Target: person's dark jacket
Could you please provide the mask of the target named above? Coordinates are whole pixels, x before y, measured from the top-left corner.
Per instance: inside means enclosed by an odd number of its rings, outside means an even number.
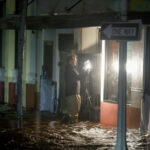
[[[65,75],[65,92],[66,96],[77,95],[75,94],[80,94],[80,82],[81,76],[78,71],[76,67],[69,64],[66,66]]]

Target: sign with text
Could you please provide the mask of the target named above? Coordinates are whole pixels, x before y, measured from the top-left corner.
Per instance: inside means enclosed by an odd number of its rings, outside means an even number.
[[[139,22],[140,23],[134,22],[104,22],[106,23],[102,23],[101,28],[101,39],[104,40],[124,40],[131,41],[140,40],[141,36],[141,23]]]

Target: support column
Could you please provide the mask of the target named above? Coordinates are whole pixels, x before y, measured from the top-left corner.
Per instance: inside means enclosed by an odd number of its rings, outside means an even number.
[[[32,30],[26,30],[25,33],[25,42],[26,40],[24,48],[25,49],[24,52],[23,69],[23,74],[22,89],[23,87],[22,96],[22,106],[25,107],[26,107],[27,94],[27,90],[26,88],[27,84],[35,84],[36,64],[35,66],[36,50],[36,41],[35,43],[36,35],[36,31]],[[32,3],[29,3],[27,11],[27,15],[35,15],[36,9],[36,1],[32,1]]]
[[[17,101],[18,99],[17,104],[17,116],[18,122],[17,127],[19,128],[21,127],[22,111],[22,79],[23,63],[23,56],[24,40],[24,35],[25,25],[26,21],[25,23],[25,19],[27,12],[27,0],[24,0],[22,5],[23,7],[21,19],[20,33],[19,40],[18,56],[18,73],[17,88]]]
[[[24,54],[23,71],[23,86],[22,99],[22,103],[23,107],[26,107],[27,94],[28,89],[26,89],[27,84],[32,86],[35,85],[36,81],[35,77],[36,67],[35,61],[36,55],[35,51],[36,45],[35,39],[36,35],[36,33],[32,33],[32,31],[27,31],[25,32],[26,42]],[[30,99],[29,101],[31,101]],[[33,102],[33,99],[32,100]]]
[[[13,73],[15,61],[14,56],[15,58],[15,32],[11,30],[4,31],[5,33],[5,58],[4,64],[5,68],[5,87],[4,102],[7,103],[8,103],[9,91],[9,82],[13,81],[12,80]]]
[[[5,87],[4,92],[5,90],[4,97],[4,102],[7,103],[8,103],[9,91],[9,82],[13,81],[12,80],[15,62],[15,31],[13,30],[5,30],[7,31],[3,31],[3,51],[4,53],[3,64],[5,68],[5,78],[4,89]],[[15,0],[6,0],[6,15],[9,14],[14,14],[15,10]]]

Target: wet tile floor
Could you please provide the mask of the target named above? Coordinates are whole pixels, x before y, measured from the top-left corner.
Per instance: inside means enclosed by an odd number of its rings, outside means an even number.
[[[72,124],[61,124],[59,120],[56,116],[53,116],[47,112],[42,112],[24,111],[23,115],[22,128],[17,130],[16,112],[11,109],[7,109],[3,110],[0,106],[0,120],[0,150],[58,150],[113,150],[115,146],[116,140],[116,129],[114,128],[108,129],[101,127],[99,123],[95,123],[87,121],[82,121],[78,123]],[[150,150],[150,137],[140,133],[139,130],[133,129],[127,129],[127,145],[129,150]]]

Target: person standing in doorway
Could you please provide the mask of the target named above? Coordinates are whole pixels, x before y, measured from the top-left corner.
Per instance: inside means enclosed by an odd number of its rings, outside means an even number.
[[[81,105],[80,87],[80,84],[81,76],[78,71],[77,68],[77,56],[74,54],[70,54],[67,56],[67,60],[65,72],[65,119],[67,116],[67,120],[66,121],[71,123],[78,122],[78,118]]]
[[[77,67],[77,55],[75,54],[70,54],[67,56],[67,60],[65,72],[65,104],[64,109],[65,107],[65,113],[64,120],[67,122],[73,123],[78,122],[78,118],[80,110],[81,104],[80,87],[80,81],[88,72],[89,74],[89,70],[84,70],[84,73],[81,75],[78,70]]]
[[[65,101],[63,107],[63,112],[64,116],[61,122],[64,123],[74,123],[78,122],[78,118],[81,106],[80,86],[81,82],[80,84],[81,79],[89,74],[90,70],[86,68],[83,68],[83,70],[82,74],[80,74],[77,68],[77,55],[75,54],[69,54],[67,57],[67,59],[65,71]]]

